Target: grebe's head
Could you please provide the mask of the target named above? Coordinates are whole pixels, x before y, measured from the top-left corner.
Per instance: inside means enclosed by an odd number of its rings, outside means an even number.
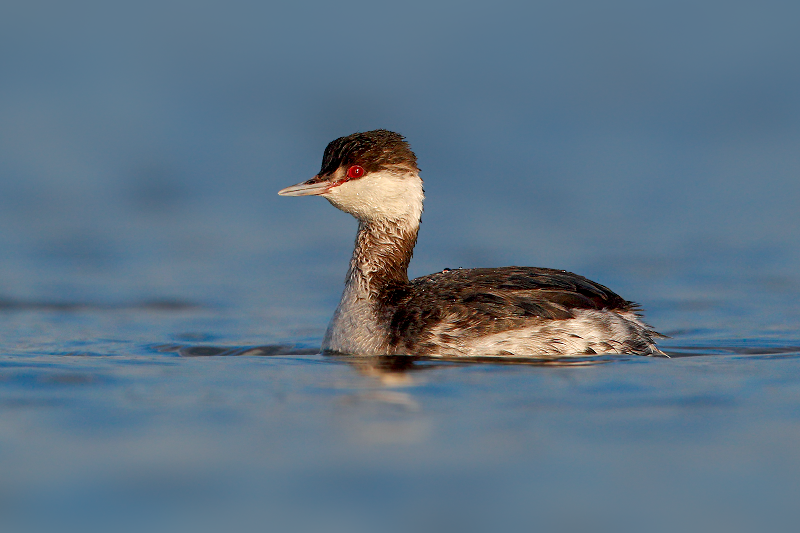
[[[363,221],[420,221],[424,196],[415,155],[401,135],[387,130],[374,130],[339,138],[329,143],[324,153],[320,172],[309,180],[281,190],[278,194],[286,196],[318,195],[324,197],[336,207]]]

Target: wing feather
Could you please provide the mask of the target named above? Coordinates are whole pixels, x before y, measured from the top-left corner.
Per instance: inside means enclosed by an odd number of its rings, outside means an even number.
[[[389,288],[382,299],[380,307],[389,324],[389,342],[393,345],[403,345],[411,349],[425,341],[436,327],[446,322],[451,331],[472,335],[488,334],[524,326],[533,321],[561,320],[573,318],[573,311],[580,309],[606,309],[624,312],[638,309],[634,303],[625,300],[606,287],[581,276],[566,271],[531,267],[506,267],[493,269],[469,269],[449,270],[415,279],[408,283]]]

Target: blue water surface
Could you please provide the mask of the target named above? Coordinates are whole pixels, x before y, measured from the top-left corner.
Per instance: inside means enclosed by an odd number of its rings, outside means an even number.
[[[584,531],[711,532],[796,531],[800,516],[800,161],[800,9],[791,2],[404,2],[144,2],[8,2],[0,5],[0,531],[343,531]],[[277,190],[315,175],[327,141],[377,127],[403,132],[418,155],[427,196],[412,277],[447,268],[528,265],[566,269],[587,276],[642,304],[671,359],[621,356],[537,361],[440,361],[417,358],[349,358],[318,355],[322,334],[340,295],[356,222],[318,198],[279,198]]]

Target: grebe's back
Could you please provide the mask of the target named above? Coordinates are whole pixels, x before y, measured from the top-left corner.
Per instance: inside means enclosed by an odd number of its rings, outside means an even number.
[[[386,292],[379,308],[389,329],[388,348],[393,353],[421,353],[444,356],[529,355],[567,355],[609,353],[632,354],[661,354],[652,339],[658,335],[639,319],[637,305],[622,298],[607,288],[578,275],[566,271],[531,267],[505,267],[499,268],[449,270],[412,280],[408,284]]]

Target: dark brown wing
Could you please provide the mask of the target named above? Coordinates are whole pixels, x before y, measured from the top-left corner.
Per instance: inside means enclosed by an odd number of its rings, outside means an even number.
[[[381,298],[381,310],[390,325],[390,343],[395,346],[404,345],[411,350],[415,347],[408,343],[424,342],[432,328],[446,320],[456,328],[474,335],[490,334],[523,326],[533,320],[555,320],[572,318],[574,309],[606,309],[622,311],[636,310],[636,304],[625,300],[604,286],[567,271],[529,267],[503,267],[505,268],[449,270],[415,279],[409,283],[390,287]]]

